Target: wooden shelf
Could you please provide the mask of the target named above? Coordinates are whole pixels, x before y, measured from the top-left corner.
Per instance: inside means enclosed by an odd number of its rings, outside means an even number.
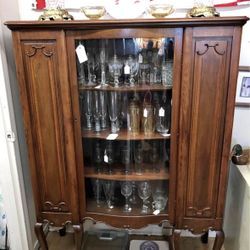
[[[136,85],[132,87],[128,86],[122,86],[116,87],[109,85],[103,86],[105,87],[100,87],[100,85],[94,86],[81,86],[79,87],[79,91],[84,91],[89,90],[94,91],[92,90],[103,91],[113,91],[126,92],[135,91],[139,92],[150,91],[162,91],[172,89],[172,86],[164,86],[159,84],[151,85],[144,84],[142,85]]]
[[[159,134],[161,133],[156,132],[151,135],[146,135],[142,132],[138,134],[133,134],[127,131],[127,129],[122,129],[116,134],[118,134],[117,138],[114,140],[154,140],[159,139],[163,140],[165,139],[169,139],[171,135],[169,134],[165,135]],[[108,129],[98,133],[91,130],[82,130],[82,137],[85,138],[108,139],[107,138],[111,133],[110,129]]]
[[[108,208],[106,202],[104,201],[101,202],[100,207],[97,207],[96,204],[95,200],[91,199],[87,199],[86,206],[86,208],[87,212],[96,213],[106,214],[108,215],[109,214],[113,216],[115,215],[124,216],[158,216],[153,214],[153,210],[151,209],[150,210],[148,214],[141,214],[142,204],[142,202],[138,196],[138,204],[135,205],[131,204],[130,205],[132,209],[130,213],[123,212],[123,205],[120,204],[116,206],[114,202],[114,207],[111,209]],[[167,206],[165,210],[158,214],[158,215],[162,215],[163,214],[167,215],[167,211],[168,203]],[[151,201],[153,200],[149,199],[150,202],[153,202]],[[149,205],[150,209],[151,207],[150,203]]]
[[[127,174],[123,173],[121,169],[117,170],[115,168],[114,173],[110,174],[100,173],[96,173],[94,168],[92,167],[85,167],[85,177],[88,178],[94,178],[106,180],[123,181],[145,181],[164,180],[168,180],[169,178],[169,173],[168,173],[166,168],[161,168],[160,172],[155,172],[147,170],[141,174],[137,174],[134,172],[130,173],[132,174]],[[148,166],[150,164],[143,164]],[[142,166],[142,169],[146,169],[144,168]]]

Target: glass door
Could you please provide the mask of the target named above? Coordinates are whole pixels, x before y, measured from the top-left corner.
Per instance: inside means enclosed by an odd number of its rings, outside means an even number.
[[[172,102],[173,74],[174,49],[175,37],[143,38],[131,38],[120,39],[75,39],[77,77],[79,97],[79,103],[81,118],[82,144],[83,150],[85,203],[87,212],[131,216],[168,214],[169,185],[170,159],[171,122]]]

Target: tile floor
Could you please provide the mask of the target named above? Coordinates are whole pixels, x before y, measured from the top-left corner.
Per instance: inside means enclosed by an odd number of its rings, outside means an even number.
[[[62,237],[60,237],[58,233],[54,232],[51,232],[47,237],[48,242],[50,250],[75,250],[74,243],[74,235],[70,233],[66,234],[66,236]],[[202,244],[200,240],[200,237],[181,237],[181,241],[180,244],[181,250],[211,250],[213,245],[213,238],[209,238],[209,240],[208,244]],[[224,250],[224,248],[221,249]]]

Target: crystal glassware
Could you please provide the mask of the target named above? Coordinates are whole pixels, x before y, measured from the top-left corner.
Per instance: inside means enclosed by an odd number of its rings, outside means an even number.
[[[143,172],[142,166],[143,160],[143,149],[141,143],[139,142],[135,148],[134,151],[134,155],[135,169],[135,173],[139,175],[141,175]]]
[[[130,147],[129,142],[126,142],[126,145],[123,146],[121,150],[121,161],[124,166],[124,170],[125,174],[129,174],[130,172],[130,165],[131,161],[130,152]]]
[[[129,200],[131,204],[136,205],[138,203],[136,193],[137,185],[136,187],[136,182],[134,181],[130,182],[132,183],[132,192],[131,196]]]
[[[164,64],[163,62],[161,74],[162,74],[162,85],[165,86],[172,86],[173,84],[173,61],[171,60],[167,60]]]
[[[105,151],[104,152],[104,162],[107,164],[108,168],[108,173],[111,174],[113,173],[112,169],[112,165],[114,162],[114,153],[112,143],[111,141],[108,141],[106,147]]]
[[[121,76],[123,64],[121,62],[118,58],[116,54],[115,53],[113,57],[109,62],[109,72],[114,80],[113,79],[114,83],[114,87],[119,87],[119,77]]]
[[[143,200],[143,203],[141,213],[144,214],[148,214],[150,210],[150,209],[147,204],[147,200],[151,195],[152,192],[150,183],[147,181],[143,181],[138,184],[138,193],[139,197]]]
[[[101,199],[101,187],[102,187],[100,179],[96,179],[92,178],[91,181],[93,191],[97,207],[100,207]]]
[[[102,144],[98,141],[96,141],[94,145],[93,155],[93,159],[95,166],[95,170],[97,173],[101,172],[102,169],[101,168],[102,166],[101,165],[103,162],[103,153],[101,145]]]
[[[114,194],[114,186],[115,182],[111,180],[104,180],[102,181],[104,193],[106,200],[108,208],[109,209],[113,209],[114,205],[113,207],[113,201],[112,201]]]
[[[140,105],[139,101],[135,98],[129,103],[128,112],[128,131],[132,133],[133,134],[138,134],[140,131]]]
[[[100,58],[101,75],[101,83],[100,81],[101,87],[105,87],[107,85],[106,82],[106,70],[107,62],[106,64],[107,59],[106,46],[106,40],[101,40]]]
[[[138,73],[139,69],[139,64],[137,60],[137,58],[133,58],[132,55],[129,55],[128,59],[125,61],[124,72],[125,76],[126,74],[129,75],[129,84],[130,86],[134,86],[135,84],[135,78]]]
[[[105,13],[106,11],[104,7],[105,6],[85,6],[81,8],[81,12],[83,12],[87,18],[88,17],[90,19],[98,19],[102,17]]]
[[[158,187],[157,186],[154,190],[153,188],[152,197],[153,197],[152,208],[154,212],[152,212],[156,215],[158,214],[165,209],[167,202],[168,198],[166,192],[162,188]]]
[[[96,84],[96,76],[95,72],[97,65],[96,61],[95,60],[94,55],[93,55],[89,52],[87,52],[87,56],[88,58],[87,62],[88,74],[88,81],[87,85],[92,86]]]
[[[103,91],[100,91],[99,93],[100,109],[101,128],[103,130],[105,130],[107,127],[107,93]]]
[[[159,162],[159,150],[157,141],[153,141],[152,145],[151,146],[151,150],[149,158],[151,163],[152,163],[152,166],[154,171],[158,172],[160,171]]]
[[[85,93],[84,100],[84,113],[86,117],[86,129],[90,130],[92,129],[92,125],[93,109],[92,111],[93,105],[93,98],[92,94],[94,94],[90,91],[86,91]]]
[[[94,91],[93,93],[94,97],[93,113],[95,126],[94,128],[95,132],[99,133],[101,130],[101,109],[100,104],[99,95],[98,91]]]
[[[162,97],[162,101],[158,108],[157,107],[156,114],[156,131],[164,135],[168,133],[169,131],[169,127],[170,123],[169,119],[167,115],[167,98],[165,92]]]
[[[79,86],[84,85],[86,85],[85,74],[84,67],[84,63],[80,63],[78,59],[77,61],[77,78]]]
[[[147,92],[145,95],[143,104],[142,117],[142,129],[145,135],[147,136],[153,134],[155,130],[155,111],[154,106],[153,106],[151,101],[152,97],[151,92]]]
[[[109,94],[109,116],[111,123],[111,131],[112,133],[116,133],[118,132],[120,128],[119,127],[119,123],[118,119],[119,111],[118,97],[118,93],[113,91],[112,90]]]
[[[129,202],[128,198],[132,195],[132,183],[129,181],[124,181],[126,182],[122,182],[121,187],[121,193],[125,198],[125,205],[123,210],[126,214],[127,213],[131,212],[132,209],[130,205],[129,206]]]

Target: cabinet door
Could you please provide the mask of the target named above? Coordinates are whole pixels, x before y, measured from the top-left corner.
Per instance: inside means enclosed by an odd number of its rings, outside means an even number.
[[[14,33],[14,40],[16,49],[17,69],[20,86],[20,91],[23,110],[25,130],[29,153],[29,157],[38,221],[47,220],[57,225],[67,222],[77,222],[77,208],[76,199],[77,195],[76,182],[74,147],[72,129],[72,123],[71,106],[68,83],[67,72],[67,65],[63,32],[23,32],[21,33]]]
[[[233,107],[237,65],[239,48],[234,44],[235,48],[232,47],[234,41],[238,41],[239,37],[237,34],[238,31],[233,28],[228,27],[218,28],[201,28],[187,29],[185,34],[183,76],[181,96],[180,125],[179,165],[178,186],[178,200],[177,221],[179,227],[192,229],[195,231],[200,231],[205,230],[210,227],[215,228],[221,227],[226,185],[228,157],[232,124]]]
[[[79,160],[81,171],[78,175],[82,193],[80,201],[82,206],[81,213],[82,218],[90,217],[116,227],[137,228],[170,219],[173,224],[175,190],[176,148],[178,100],[178,92],[180,80],[180,64],[182,43],[182,29],[119,29],[88,32],[84,31],[68,32],[68,38],[67,42],[70,61],[76,61],[70,65],[71,79],[75,117],[81,116],[81,121],[75,128]]]

